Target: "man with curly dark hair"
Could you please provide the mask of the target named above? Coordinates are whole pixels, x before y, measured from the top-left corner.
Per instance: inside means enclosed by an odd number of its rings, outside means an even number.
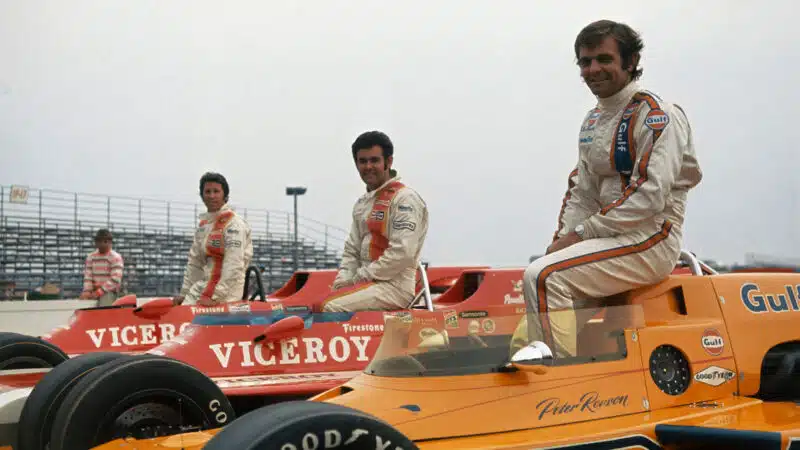
[[[578,332],[596,310],[575,308],[581,301],[606,297],[638,287],[659,282],[668,276],[678,262],[682,241],[682,232],[688,192],[702,180],[702,173],[696,157],[690,123],[680,107],[641,87],[638,82],[643,72],[639,64],[644,45],[638,33],[626,24],[602,19],[585,26],[576,37],[574,50],[581,76],[598,101],[586,115],[579,131],[578,161],[568,178],[568,186],[553,239],[544,256],[533,261],[525,271],[523,285],[529,320],[518,327],[516,341],[526,345],[531,340],[540,340],[549,346],[556,357],[576,356]]]

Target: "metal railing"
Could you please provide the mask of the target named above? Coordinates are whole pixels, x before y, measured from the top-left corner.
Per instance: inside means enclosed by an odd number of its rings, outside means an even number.
[[[46,233],[57,233],[61,230],[71,230],[72,234],[59,243],[60,250],[47,249],[43,242],[20,244],[10,235],[1,236],[0,263],[9,270],[0,270],[13,276],[19,264],[9,262],[27,258],[34,265],[53,267],[53,260],[71,260],[80,265],[85,257],[85,251],[94,244],[85,238],[100,228],[107,228],[120,235],[158,235],[164,237],[191,236],[196,228],[200,215],[205,209],[202,204],[72,192],[48,189],[34,189],[0,185],[0,233],[19,228],[35,231],[35,241],[48,241]],[[256,249],[255,257],[268,260],[278,258],[278,262],[269,266],[274,273],[266,272],[267,284],[272,286],[288,276],[295,264],[308,269],[316,268],[312,253],[316,252],[326,267],[330,267],[331,259],[339,258],[347,235],[347,230],[302,216],[297,217],[297,248],[301,249],[304,258],[311,258],[311,262],[295,261],[291,254],[283,256],[286,246],[294,246],[294,217],[291,212],[252,208],[230,204],[251,225],[253,242],[278,243],[284,250]],[[158,273],[164,273],[165,288],[157,290],[174,290],[174,282],[166,279],[175,276],[175,268],[173,263],[164,267],[153,267],[140,276],[159,277]],[[64,271],[63,263],[56,263],[60,271]],[[68,277],[76,277],[76,273],[70,273]],[[60,252],[61,256],[48,256]]]
[[[50,224],[70,225],[76,228],[105,227],[113,230],[145,232],[150,231],[161,231],[172,234],[193,231],[197,225],[199,216],[205,209],[203,205],[195,203],[112,196],[47,189],[27,189],[27,196],[17,195],[21,202],[12,202],[12,186],[0,185],[0,225],[7,225],[12,222],[35,224],[44,229]],[[286,211],[251,208],[231,204],[232,208],[245,218],[251,226],[254,236],[275,237],[291,237],[294,233],[294,214]],[[318,242],[325,248],[342,248],[348,230],[298,215],[297,235]]]

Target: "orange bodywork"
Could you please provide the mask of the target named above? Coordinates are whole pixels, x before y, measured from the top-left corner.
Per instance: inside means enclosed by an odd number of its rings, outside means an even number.
[[[625,313],[611,314],[612,308],[605,310],[581,330],[578,336],[579,353],[585,361],[562,364],[517,365],[517,370],[464,375],[387,377],[364,373],[311,399],[343,405],[372,414],[392,425],[422,449],[526,449],[551,447],[566,448],[582,442],[603,446],[581,448],[678,448],[675,443],[694,433],[735,435],[739,433],[761,433],[781,449],[789,449],[792,438],[800,438],[800,405],[787,401],[766,402],[758,398],[765,355],[778,344],[800,341],[800,275],[781,273],[738,273],[705,276],[673,275],[663,282],[606,299]],[[677,347],[688,361],[690,380],[685,391],[676,395],[666,393],[655,383],[650,360],[655,349],[665,345]],[[162,438],[134,441],[119,440],[97,447],[101,449],[200,449],[218,430],[210,430]],[[617,342],[623,347],[618,352],[604,336],[615,330],[625,330]]]

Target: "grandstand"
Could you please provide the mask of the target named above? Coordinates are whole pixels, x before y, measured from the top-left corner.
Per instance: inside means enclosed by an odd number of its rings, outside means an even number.
[[[197,204],[83,194],[52,190],[0,186],[0,285],[13,286],[13,297],[20,297],[46,284],[56,285],[60,291],[57,297],[76,298],[81,290],[83,266],[87,254],[94,250],[94,234],[98,228],[110,228],[114,237],[113,248],[121,254],[125,261],[123,284],[125,292],[145,296],[169,296],[177,294],[181,284],[188,253],[199,216],[205,208]],[[253,264],[261,268],[265,289],[272,290],[284,283],[295,270],[294,253],[294,217],[290,212],[250,209],[231,204],[251,224],[254,250]],[[337,267],[347,231],[342,229],[298,216],[298,269],[320,269]]]

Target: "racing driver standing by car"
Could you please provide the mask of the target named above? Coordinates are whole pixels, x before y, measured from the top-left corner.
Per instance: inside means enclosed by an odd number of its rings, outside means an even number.
[[[194,304],[208,306],[228,302],[241,300],[243,295],[246,270],[253,256],[253,250],[250,225],[228,206],[229,192],[228,182],[221,174],[208,172],[201,177],[199,185],[201,197],[207,209],[206,213],[201,214],[199,226],[196,231],[193,243],[190,249],[182,287],[178,296],[173,299],[174,304]]]
[[[638,66],[643,45],[639,35],[627,25],[607,20],[600,20],[582,28],[575,41],[574,48],[581,76],[597,99],[597,105],[586,114],[579,132],[578,161],[568,178],[568,187],[558,219],[558,228],[545,255],[532,262],[525,271],[523,280],[524,296],[530,320],[522,320],[512,340],[512,348],[538,339],[549,345],[555,357],[576,356],[578,332],[596,310],[576,309],[576,301],[601,298],[660,281],[667,277],[678,262],[682,241],[682,231],[688,191],[701,181],[702,173],[696,158],[691,128],[686,115],[681,108],[642,88],[637,81],[643,71]]]
[[[351,146],[352,155],[361,178],[366,185],[366,192],[355,203],[352,214],[353,220],[350,231],[345,243],[340,269],[332,286],[334,294],[327,298],[322,309],[327,312],[348,312],[368,310],[393,310],[407,308],[415,296],[416,272],[428,228],[428,213],[426,204],[417,192],[403,183],[392,166],[393,160],[393,143],[387,135],[379,131],[369,131],[358,136]]]

